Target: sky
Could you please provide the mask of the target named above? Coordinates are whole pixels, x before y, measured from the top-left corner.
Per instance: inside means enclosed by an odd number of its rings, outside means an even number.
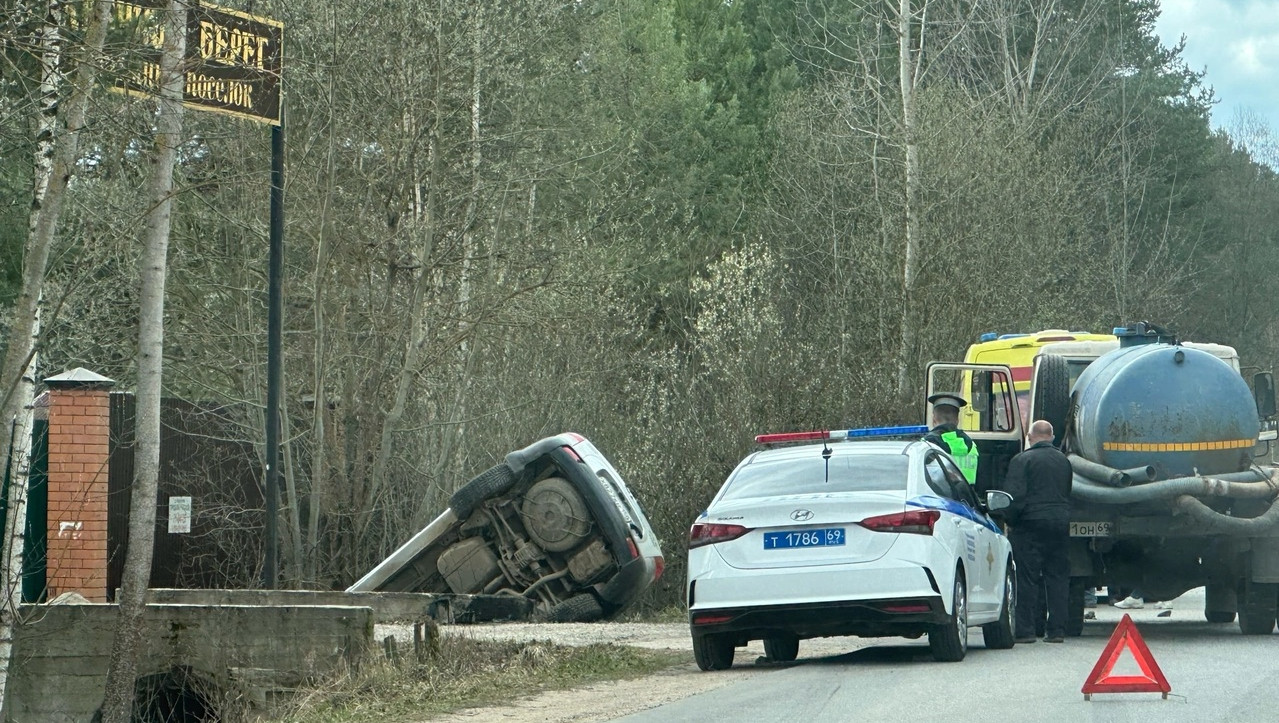
[[[1252,114],[1270,128],[1270,137],[1259,144],[1273,152],[1279,135],[1279,0],[1161,0],[1162,12],[1155,29],[1163,46],[1172,47],[1183,34],[1187,38],[1183,56],[1190,70],[1207,71],[1203,82],[1214,88],[1218,102],[1212,109],[1212,127],[1223,128],[1239,140],[1249,141],[1238,133],[1238,112]]]

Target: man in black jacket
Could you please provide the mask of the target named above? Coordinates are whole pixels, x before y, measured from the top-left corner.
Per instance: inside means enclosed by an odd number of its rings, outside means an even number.
[[[1018,643],[1035,643],[1035,617],[1041,606],[1040,594],[1046,594],[1046,641],[1057,643],[1064,641],[1068,603],[1069,567],[1067,556],[1070,497],[1073,473],[1067,457],[1052,445],[1054,433],[1051,423],[1038,419],[1031,426],[1028,438],[1029,447],[1010,461],[1003,489],[1013,497],[1012,505],[1004,512],[1017,569],[1017,595],[1014,637]]]

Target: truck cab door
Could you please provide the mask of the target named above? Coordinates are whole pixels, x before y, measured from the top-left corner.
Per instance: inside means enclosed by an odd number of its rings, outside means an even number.
[[[987,490],[1001,488],[1009,462],[1024,447],[1025,425],[1017,399],[1014,379],[1010,368],[1006,365],[935,362],[928,364],[926,398],[941,392],[956,393],[967,401],[969,405],[961,410],[959,425],[977,445],[979,454],[976,487],[977,495],[982,498]],[[924,424],[931,427],[932,414],[931,405],[925,403]]]

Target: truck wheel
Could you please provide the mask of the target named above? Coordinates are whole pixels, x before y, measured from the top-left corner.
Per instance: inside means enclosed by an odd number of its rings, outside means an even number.
[[[1004,592],[999,619],[995,622],[981,626],[986,649],[1008,649],[1013,647],[1015,643],[1013,620],[1015,616],[1016,595],[1014,571],[1011,564],[1008,564],[1004,585]]]
[[[452,494],[449,505],[454,511],[459,520],[464,520],[486,499],[506,492],[515,484],[516,474],[506,464],[498,464],[477,476]]]
[[[1060,448],[1070,405],[1070,383],[1068,362],[1063,356],[1052,354],[1046,354],[1039,357],[1034,379],[1034,407],[1032,411],[1032,421],[1042,419],[1050,422],[1054,430],[1054,445]]]
[[[1267,583],[1256,583],[1246,579],[1242,585],[1238,618],[1241,632],[1245,635],[1270,635],[1275,628],[1277,608],[1279,604],[1279,584]]]
[[[961,570],[957,570],[954,585],[952,611],[948,621],[934,626],[928,633],[930,649],[935,660],[939,662],[957,662],[963,660],[966,654],[968,638],[968,613],[965,581]]]
[[[705,635],[694,635],[692,639],[694,655],[698,667],[703,671],[725,670],[732,667],[735,648],[733,639],[724,634],[707,634]]]
[[[766,656],[770,662],[791,662],[797,659],[800,641],[797,635],[790,634],[765,638],[763,642]]]
[[[1089,582],[1089,578],[1077,577],[1071,577],[1069,583],[1067,605],[1067,613],[1065,629],[1066,635],[1070,637],[1078,637],[1082,635],[1085,612],[1085,599],[1086,587]]]
[[[1238,608],[1237,591],[1233,583],[1227,583],[1210,579],[1205,587],[1205,619],[1211,623],[1229,623],[1235,621],[1235,612]]]

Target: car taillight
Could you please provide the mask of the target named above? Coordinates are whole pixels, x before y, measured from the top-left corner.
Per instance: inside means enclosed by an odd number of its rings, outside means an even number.
[[[857,523],[866,528],[873,531],[920,534],[931,535],[935,524],[940,517],[939,510],[925,509],[927,510],[916,510],[867,518]]]
[[[690,549],[706,545],[734,540],[748,533],[750,529],[739,525],[711,523],[695,523],[690,529],[688,546]]]
[[[654,581],[656,581],[660,579],[664,570],[664,556],[655,556],[653,559],[655,564]]]
[[[576,451],[573,447],[569,446],[565,446],[561,448],[575,461],[579,463],[585,462],[582,458]]]

